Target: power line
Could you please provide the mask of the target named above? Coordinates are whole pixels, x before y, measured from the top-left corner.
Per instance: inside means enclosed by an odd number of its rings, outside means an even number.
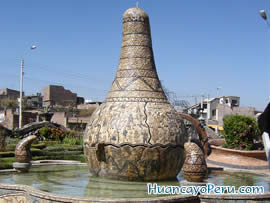
[[[70,83],[64,82],[66,83],[61,83],[51,80],[47,80],[36,78],[29,77],[25,76],[24,78],[28,80],[35,81],[37,81],[45,83],[54,84],[58,85],[65,86],[67,85],[77,89],[77,88],[81,88],[89,90],[94,90],[102,92],[105,92],[103,93],[110,91],[108,90],[101,89],[85,86],[79,85],[75,85]],[[5,75],[10,75],[15,77],[19,77],[19,74],[13,73],[2,73]],[[27,82],[26,80],[25,82]]]
[[[59,71],[58,72],[56,68],[53,69],[48,67],[49,66],[41,65],[36,65],[30,64],[32,65],[27,65],[25,66],[26,72],[26,74],[28,69],[34,70],[38,69],[44,71],[49,71],[46,73],[54,73],[54,76],[56,72],[57,73],[61,75],[61,79],[62,78],[64,74],[65,76],[63,77],[71,79],[84,79],[88,81],[90,80],[93,81],[103,83],[107,81],[108,80],[103,80],[99,78],[95,77],[92,76],[88,74],[75,72]],[[15,66],[12,67],[17,70],[17,67],[19,67],[19,64],[18,64]],[[14,61],[14,60],[15,59],[11,60]]]

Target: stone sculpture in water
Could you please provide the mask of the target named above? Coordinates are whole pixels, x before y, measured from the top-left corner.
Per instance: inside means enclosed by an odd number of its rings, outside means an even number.
[[[117,72],[111,88],[104,103],[95,110],[86,128],[84,136],[84,151],[90,172],[94,175],[117,179],[134,180],[165,180],[176,177],[182,166],[184,161],[184,152],[183,148],[185,133],[185,127],[182,118],[171,105],[168,101],[161,86],[157,73],[154,60],[149,20],[148,16],[141,8],[131,8],[126,11],[123,16],[123,28],[121,53]]]
[[[32,156],[30,150],[30,149],[32,142],[38,137],[35,135],[31,135],[19,141],[17,145],[16,144],[15,153],[15,157],[17,162],[22,163],[29,163],[31,160]]]
[[[184,178],[188,181],[193,182],[201,182],[206,177],[207,173],[207,167],[204,154],[202,150],[199,146],[198,144],[191,142],[186,142],[184,145],[186,156],[184,164],[183,169]]]

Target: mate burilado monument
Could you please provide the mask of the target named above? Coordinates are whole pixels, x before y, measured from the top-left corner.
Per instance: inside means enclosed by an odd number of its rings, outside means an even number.
[[[184,162],[184,143],[186,132],[183,120],[173,107],[169,102],[162,88],[157,73],[154,60],[149,20],[148,16],[141,8],[130,8],[123,14],[123,23],[122,42],[120,58],[117,72],[111,88],[104,102],[95,111],[92,115],[84,133],[84,152],[89,169],[92,175],[116,179],[136,181],[165,180],[175,179],[181,169]]]

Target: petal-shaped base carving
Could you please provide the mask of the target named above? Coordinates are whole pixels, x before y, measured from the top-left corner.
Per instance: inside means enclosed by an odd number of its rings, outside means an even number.
[[[120,147],[110,145],[106,145],[103,149],[93,147],[85,148],[84,150],[90,172],[96,176],[102,176],[115,179],[134,181],[166,180],[171,179],[176,179],[177,174],[179,173],[183,164],[184,159],[183,154],[183,148],[179,146],[170,146],[164,147],[158,146],[154,147],[136,146],[124,145]],[[105,153],[102,156],[101,153]],[[101,160],[100,157],[104,157]],[[100,152],[97,150],[101,150]]]

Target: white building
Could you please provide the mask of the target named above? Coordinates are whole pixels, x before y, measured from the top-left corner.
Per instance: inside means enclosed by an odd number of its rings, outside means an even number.
[[[236,96],[222,96],[222,97],[207,99],[204,100],[200,103],[192,106],[187,109],[188,114],[200,115],[198,111],[202,110],[202,116],[206,121],[209,127],[216,128],[218,126],[219,130],[223,130],[223,119],[225,115],[230,115],[235,114],[246,115],[254,117],[259,112],[257,111],[256,111],[255,107],[240,107],[240,97]]]

